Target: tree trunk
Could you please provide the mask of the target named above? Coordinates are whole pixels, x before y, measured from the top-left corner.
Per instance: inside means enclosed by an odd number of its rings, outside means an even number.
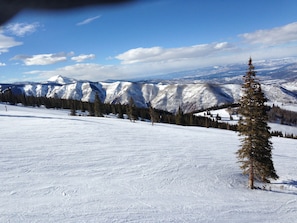
[[[248,185],[250,189],[254,189],[254,170],[253,161],[251,158],[250,162],[249,175],[249,185]]]

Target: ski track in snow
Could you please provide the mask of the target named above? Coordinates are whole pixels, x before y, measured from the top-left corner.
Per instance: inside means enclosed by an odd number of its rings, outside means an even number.
[[[67,111],[7,106],[8,111],[0,104],[1,141],[0,158],[1,171],[0,204],[0,222],[252,222],[297,222],[297,193],[296,140],[273,138],[274,148],[273,152],[274,164],[280,179],[267,186],[267,190],[250,190],[246,189],[247,177],[242,176],[235,154],[240,144],[239,138],[235,132],[213,129],[160,124],[152,125],[146,122],[132,123],[126,120],[108,118],[78,117],[69,116]]]

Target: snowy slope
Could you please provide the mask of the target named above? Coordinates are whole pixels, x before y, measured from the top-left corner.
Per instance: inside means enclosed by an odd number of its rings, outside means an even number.
[[[68,116],[66,111],[9,106],[6,113],[4,105],[0,104],[1,141],[0,158],[0,180],[1,184],[0,197],[0,222],[154,222],[243,222],[265,222],[269,223],[296,222],[297,193],[296,140],[273,138],[274,147],[273,156],[275,167],[280,177],[278,181],[271,182],[271,191],[259,190],[250,191],[246,188],[247,178],[241,175],[235,155],[240,143],[236,133],[222,130],[159,124],[153,126],[149,123],[143,122],[132,123],[126,120],[106,118],[78,117]]]

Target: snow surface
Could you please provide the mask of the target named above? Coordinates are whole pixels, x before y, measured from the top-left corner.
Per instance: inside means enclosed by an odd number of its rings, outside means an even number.
[[[131,121],[111,118],[73,117],[68,115],[69,111],[7,106],[0,104],[1,141],[0,158],[0,183],[0,222],[204,222],[268,222],[297,222],[297,168],[296,163],[297,155],[296,140],[280,138],[272,138],[274,147],[273,154],[274,164],[280,179],[266,186],[266,190],[247,190],[247,177],[242,175],[235,154],[241,143],[236,132],[223,130],[160,124],[151,125],[147,122],[130,123]]]

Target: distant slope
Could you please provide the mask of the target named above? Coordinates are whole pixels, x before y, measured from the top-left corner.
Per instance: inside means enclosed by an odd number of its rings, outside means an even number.
[[[145,83],[139,82],[117,81],[112,83],[83,81],[72,80],[72,82],[64,81],[64,77],[58,76],[55,82],[53,78],[45,83],[32,83],[4,85],[0,85],[2,92],[6,89],[11,88],[14,93],[19,94],[33,95],[39,97],[43,96],[48,97],[56,97],[66,99],[73,99],[85,101],[93,101],[97,92],[101,100],[107,103],[116,103],[127,104],[131,96],[138,107],[146,107],[149,101],[153,107],[171,112],[176,112],[179,106],[187,113],[204,108],[208,108],[213,106],[238,102],[241,92],[241,84],[235,84],[196,83],[168,83],[164,84],[160,83]],[[291,83],[275,84],[263,84],[263,89],[270,102],[289,104],[290,103],[297,104],[297,95],[295,86]]]

